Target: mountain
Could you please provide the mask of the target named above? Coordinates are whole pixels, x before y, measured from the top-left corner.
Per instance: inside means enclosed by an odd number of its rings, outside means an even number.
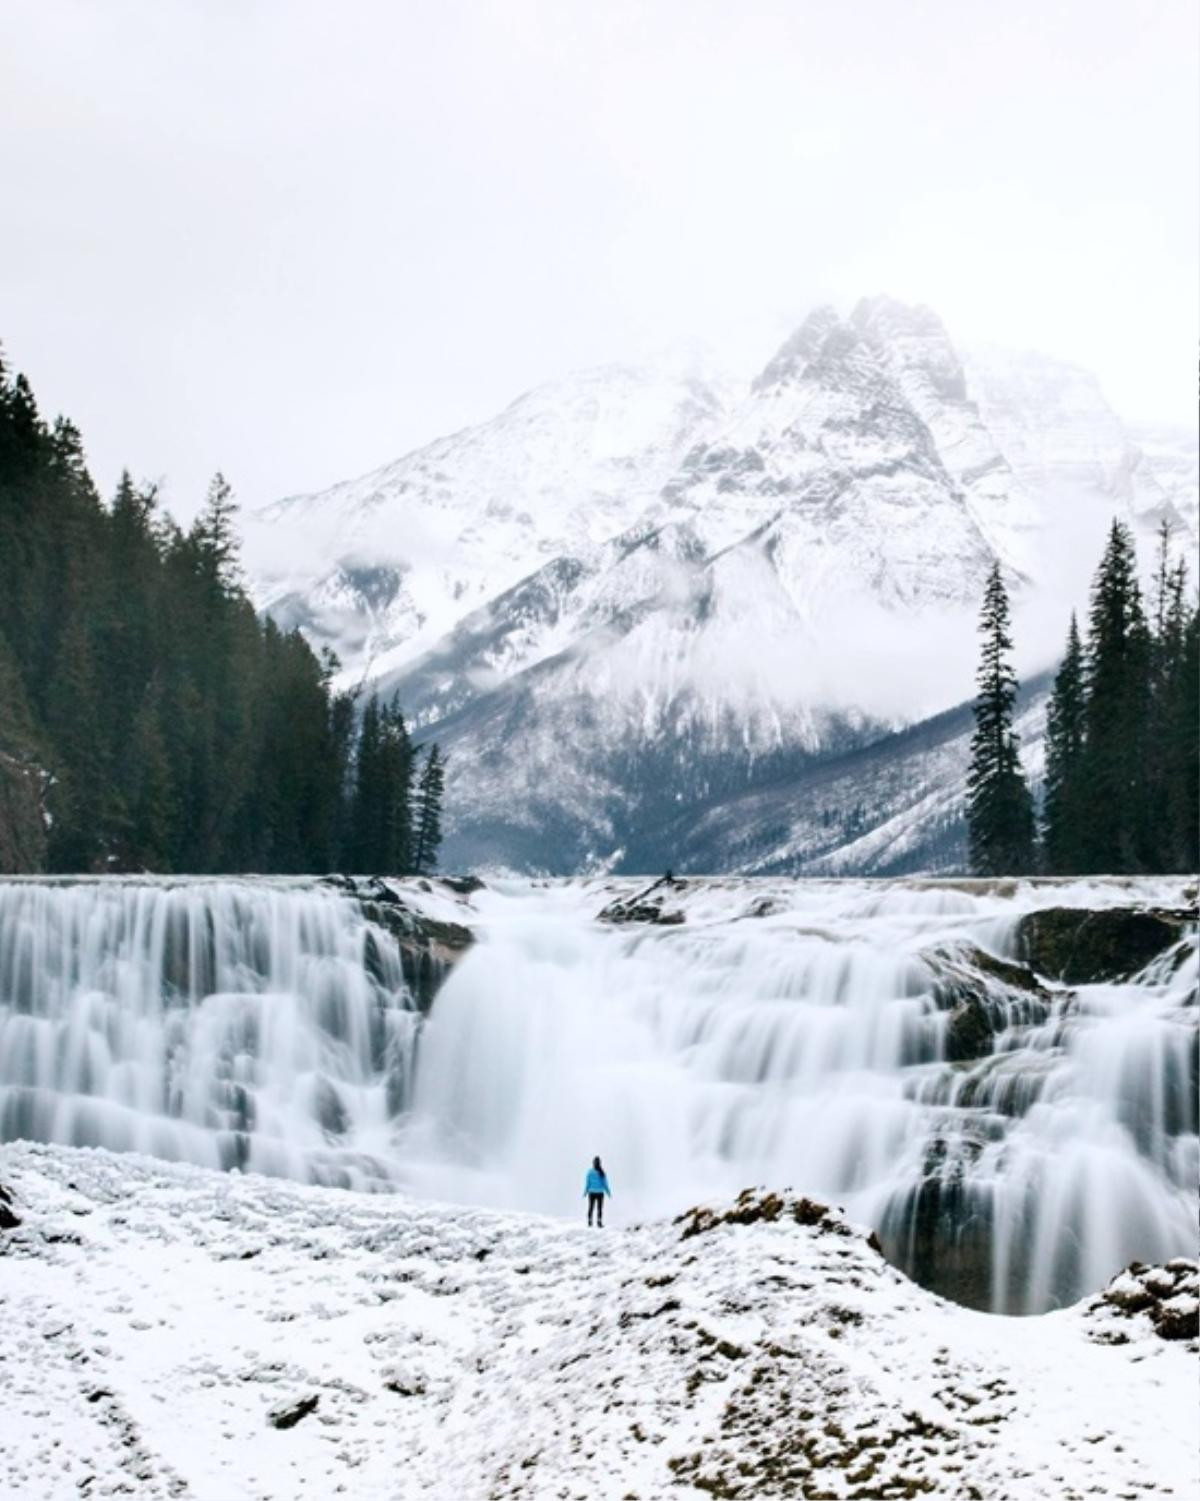
[[[449,628],[464,614],[562,552],[604,540],[626,528],[652,500],[697,436],[722,410],[721,382],[692,373],[677,363],[665,367],[613,366],[584,371],[525,393],[492,420],[437,440],[382,468],[324,491],[281,500],[247,517],[246,551],[258,603],[286,628],[298,624],[313,641],[335,648],[351,677],[374,665],[392,666]]]
[[[327,560],[260,589],[273,613],[335,643],[449,752],[447,861],[565,872],[581,868],[889,869],[944,868],[959,838],[957,798],[965,756],[964,719],[924,721],[970,693],[975,611],[986,573],[998,560],[1018,598],[1074,598],[1110,517],[1118,513],[1145,535],[1166,515],[1188,539],[1195,513],[1185,452],[1165,441],[1145,453],[1124,430],[1085,371],[1041,356],[958,351],[932,311],[872,297],[846,316],[818,307],[739,393],[724,382],[622,369],[590,372],[529,394],[491,422],[438,442],[355,484],[277,504],[258,519],[263,534],[316,523],[306,542]],[[823,796],[818,825],[798,809]]]

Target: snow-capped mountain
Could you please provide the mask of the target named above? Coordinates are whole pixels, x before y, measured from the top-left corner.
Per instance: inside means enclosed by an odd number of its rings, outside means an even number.
[[[817,308],[739,394],[725,382],[640,369],[597,370],[529,393],[491,422],[440,441],[359,482],[279,503],[257,518],[259,546],[287,527],[303,529],[308,562],[262,581],[260,596],[278,617],[334,644],[356,672],[361,663],[450,754],[450,854],[456,863],[491,862],[564,871],[586,866],[644,869],[688,843],[686,820],[738,797],[806,778],[813,766],[851,754],[970,695],[976,607],[987,571],[999,560],[1017,596],[1075,597],[1112,514],[1122,515],[1145,538],[1165,515],[1183,538],[1194,540],[1194,475],[1182,446],[1162,439],[1147,453],[1126,433],[1085,371],[1041,356],[975,351],[961,357],[933,312],[874,297],[846,316]],[[837,861],[836,845],[789,834],[782,809],[746,865]],[[696,858],[720,862],[719,844],[700,838]],[[904,848],[927,847],[905,813]],[[948,783],[929,819],[950,819]]]
[[[380,469],[322,492],[288,497],[248,517],[246,545],[257,601],[284,625],[299,624],[314,641],[334,647],[351,677],[372,665],[392,666],[453,626],[459,618],[558,554],[604,540],[625,529],[655,496],[699,434],[722,409],[721,385],[674,362],[663,366],[614,366],[584,371],[525,393],[492,420],[439,439]]]

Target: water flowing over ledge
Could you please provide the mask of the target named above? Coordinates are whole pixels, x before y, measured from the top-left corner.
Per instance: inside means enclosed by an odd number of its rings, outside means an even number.
[[[660,1216],[764,1182],[834,1201],[877,1229],[888,1255],[928,1286],[980,1307],[1032,1313],[1096,1290],[1125,1262],[1194,1254],[1198,1169],[1194,893],[1183,880],[1002,883],[713,880],[639,891],[634,881],[500,882],[475,893],[413,883],[20,881],[0,885],[0,1137],[91,1144],[345,1185],[402,1185],[427,1195],[516,1209],[571,1213],[583,1164],[600,1150],[613,1176],[616,1223]],[[457,923],[481,940],[446,974],[445,931]],[[595,920],[612,903],[647,908],[626,923]],[[1086,972],[1089,954],[1105,977],[1067,985],[1061,976]]]
[[[242,1169],[342,1186],[366,1186],[393,1178],[393,1129],[409,1103],[421,1003],[429,1001],[465,931],[435,917],[424,922],[382,882],[334,885],[290,880],[13,880],[0,885],[0,1139],[22,1138],[143,1153],[213,1167]]]

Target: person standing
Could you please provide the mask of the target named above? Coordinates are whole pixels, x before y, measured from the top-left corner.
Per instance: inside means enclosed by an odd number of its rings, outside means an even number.
[[[586,1176],[584,1194],[588,1201],[588,1226],[592,1227],[594,1215],[598,1229],[603,1227],[603,1209],[605,1196],[611,1196],[611,1189],[600,1158],[596,1156]]]

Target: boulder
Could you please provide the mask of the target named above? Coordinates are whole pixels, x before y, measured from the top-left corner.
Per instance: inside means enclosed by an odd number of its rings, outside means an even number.
[[[316,1410],[319,1403],[319,1396],[315,1394],[300,1399],[294,1403],[287,1404],[273,1409],[268,1413],[268,1423],[274,1428],[284,1430],[292,1428],[304,1418]]]
[[[671,893],[685,891],[687,883],[668,874],[630,898],[613,901],[598,914],[597,920],[615,924],[640,923],[671,926],[685,923],[685,914],[678,908],[669,908],[664,904]]]
[[[1069,985],[1127,980],[1184,937],[1196,920],[1196,913],[1183,909],[1149,909],[1115,908],[1095,910],[1076,908],[1050,908],[1023,915],[1018,921],[1016,941],[1019,957],[1037,973]]]
[[[13,1209],[13,1198],[11,1194],[4,1186],[0,1184],[0,1231],[8,1231],[17,1228],[22,1222]]]
[[[1163,1265],[1148,1265],[1135,1261],[1114,1278],[1089,1308],[1090,1313],[1109,1321],[1098,1325],[1094,1337],[1105,1343],[1125,1343],[1126,1335],[1114,1333],[1122,1321],[1147,1317],[1155,1333],[1165,1341],[1200,1340],[1200,1269],[1194,1260],[1175,1258]]]

